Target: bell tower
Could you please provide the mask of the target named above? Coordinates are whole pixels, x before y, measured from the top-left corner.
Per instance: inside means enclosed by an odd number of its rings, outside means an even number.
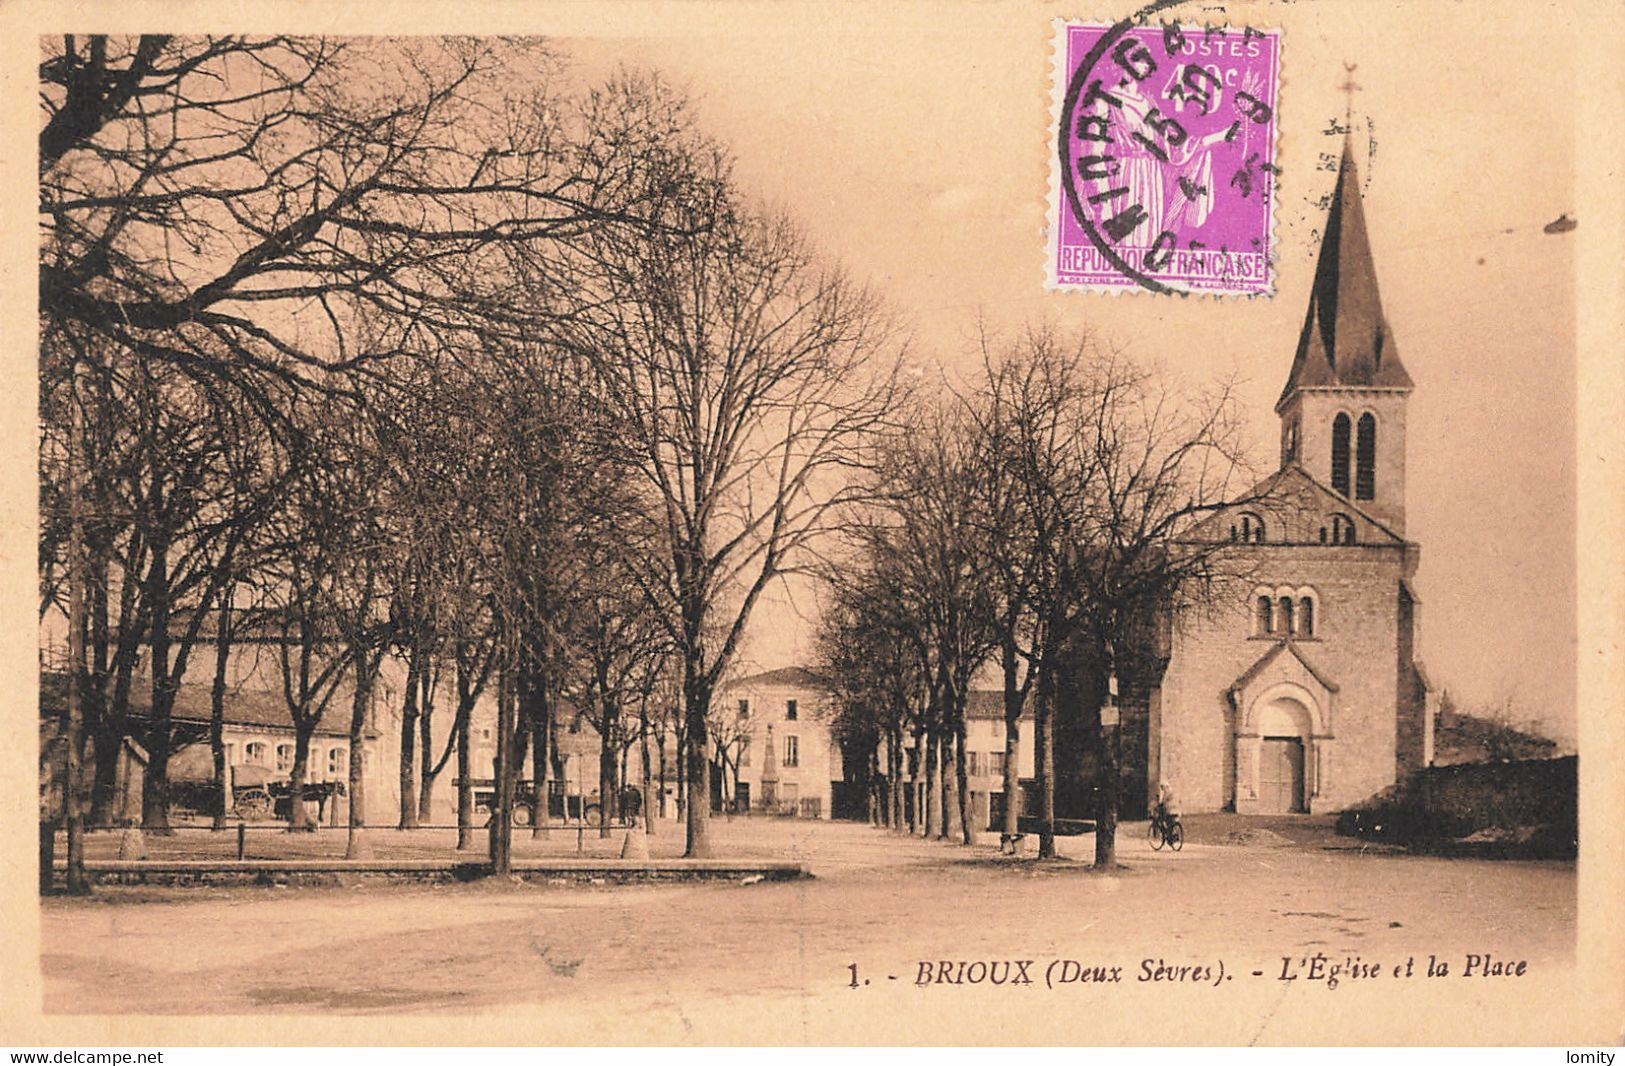
[[[1356,166],[1346,137],[1339,172],[1326,224],[1307,311],[1287,383],[1274,409],[1281,418],[1281,467],[1295,464],[1397,533],[1405,533],[1405,404],[1414,385],[1400,360],[1397,345],[1383,314],[1364,216]]]

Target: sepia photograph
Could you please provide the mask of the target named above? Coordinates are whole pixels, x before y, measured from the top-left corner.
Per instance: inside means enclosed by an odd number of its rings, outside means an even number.
[[[1619,424],[1621,12],[1599,4],[1378,2],[796,3],[469,6],[14,7],[6,19],[8,345],[6,903],[4,1043],[31,1046],[340,1045],[1619,1045],[1624,1008]]]

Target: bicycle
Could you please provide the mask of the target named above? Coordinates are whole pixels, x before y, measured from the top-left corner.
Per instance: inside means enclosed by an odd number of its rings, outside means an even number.
[[[1164,844],[1174,851],[1181,850],[1184,840],[1184,830],[1177,814],[1157,814],[1151,818],[1148,828],[1149,838],[1154,850],[1161,850]]]

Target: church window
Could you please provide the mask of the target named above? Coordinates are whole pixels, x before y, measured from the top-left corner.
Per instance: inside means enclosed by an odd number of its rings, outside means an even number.
[[[1241,541],[1249,543],[1262,543],[1265,539],[1264,526],[1260,517],[1252,513],[1242,513],[1241,518]]]
[[[1354,544],[1356,540],[1354,523],[1348,516],[1340,514],[1332,515],[1331,526],[1331,544]]]
[[[1349,468],[1349,457],[1351,422],[1347,414],[1339,413],[1333,421],[1331,449],[1331,482],[1333,490],[1344,496],[1348,496],[1350,487]]]
[[[1279,599],[1278,610],[1278,616],[1276,620],[1279,632],[1284,635],[1291,635],[1295,633],[1294,616],[1294,602],[1291,596],[1284,596]]]
[[[1286,451],[1285,458],[1289,461],[1294,460],[1298,457],[1299,443],[1299,422],[1295,419],[1289,423],[1287,428]]]
[[[1273,605],[1271,597],[1267,595],[1262,595],[1257,598],[1256,611],[1256,629],[1257,635],[1269,635],[1273,630]]]
[[[1373,415],[1368,412],[1360,417],[1357,430],[1356,459],[1356,499],[1369,500],[1374,498],[1374,472],[1376,444],[1376,421]]]
[[[1309,597],[1305,596],[1299,600],[1298,613],[1298,634],[1305,637],[1312,637],[1314,633],[1314,601]]]

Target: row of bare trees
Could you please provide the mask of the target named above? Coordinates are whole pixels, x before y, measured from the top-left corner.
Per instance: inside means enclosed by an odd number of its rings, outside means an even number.
[[[95,781],[67,802],[72,871],[79,823],[106,821],[118,746],[136,734],[148,753],[141,820],[152,831],[169,826],[173,702],[195,659],[211,654],[216,780],[225,778],[222,726],[233,658],[251,649],[271,659],[296,741],[289,787],[301,795],[315,730],[348,701],[351,854],[365,854],[364,743],[384,663],[400,662],[400,825],[420,822],[453,756],[467,845],[470,713],[494,694],[498,719],[491,857],[504,870],[520,769],[528,755],[540,780],[555,757],[559,710],[568,700],[604,737],[606,806],[628,747],[638,743],[647,782],[651,736],[663,763],[668,731],[681,754],[689,855],[707,855],[711,703],[762,592],[874,486],[861,476],[896,404],[895,351],[875,298],[818,259],[790,223],[752,209],[732,184],[726,151],[697,131],[686,102],[655,79],[620,73],[597,87],[574,86],[548,45],[533,41],[68,36],[48,43],[40,67],[41,615],[67,618],[69,752],[95,766]],[[137,681],[151,685],[146,718],[130,714]]]
[[[873,470],[870,501],[850,512],[846,552],[827,568],[833,594],[820,631],[821,663],[835,690],[838,728],[848,751],[866,752],[873,773],[875,820],[902,829],[905,790],[920,798],[906,820],[909,830],[970,843],[974,829],[967,778],[966,702],[974,683],[998,687],[1004,718],[1004,833],[1017,834],[1021,808],[1021,728],[1030,707],[1040,856],[1055,855],[1056,722],[1087,735],[1098,757],[1096,862],[1111,865],[1120,803],[1119,733],[1106,706],[1144,694],[1165,665],[1165,628],[1180,609],[1201,604],[1228,575],[1222,541],[1196,534],[1200,522],[1215,510],[1245,502],[1237,489],[1250,483],[1239,449],[1238,424],[1228,389],[1187,395],[1091,340],[1037,327],[1005,343],[985,339],[978,373],[916,405],[909,432],[893,437]]]

